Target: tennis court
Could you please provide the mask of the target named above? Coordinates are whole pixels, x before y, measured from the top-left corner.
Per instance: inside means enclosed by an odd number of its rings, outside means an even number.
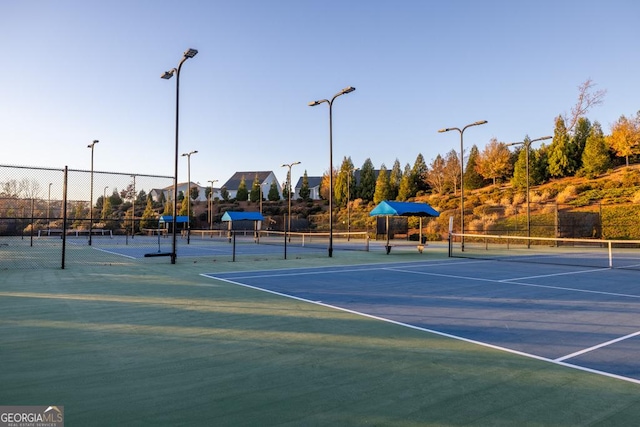
[[[174,266],[168,260],[103,252],[101,237],[92,246],[68,244],[73,256],[94,261],[73,264],[67,269],[7,269],[0,271],[0,402],[4,405],[60,404],[70,425],[210,425],[231,426],[278,425],[420,426],[425,425],[633,425],[640,416],[637,352],[637,271],[549,266],[542,269],[525,264],[448,259],[446,244],[431,244],[420,254],[414,246],[397,247],[389,255],[379,246],[368,251],[340,251],[308,257],[246,257],[239,263],[228,258],[179,256]]]
[[[640,290],[637,272],[602,268],[580,268],[559,265],[533,266],[527,264],[453,259],[429,262],[389,263],[371,265],[209,274],[205,276],[313,303],[320,304],[434,333],[456,338],[555,363],[622,379],[640,384],[640,360],[636,357],[640,350]]]

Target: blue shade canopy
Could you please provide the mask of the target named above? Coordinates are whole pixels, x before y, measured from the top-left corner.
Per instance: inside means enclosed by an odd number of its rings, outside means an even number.
[[[170,215],[164,215],[166,216],[161,216],[159,222],[162,223],[172,223],[174,218]],[[184,216],[178,215],[176,218],[176,223],[186,223],[188,222],[188,218],[185,214]]]
[[[386,201],[382,201],[370,212],[370,216],[380,216],[384,215],[393,216],[407,216],[430,217],[438,217],[440,213],[426,203],[404,202]]]
[[[233,221],[246,220],[259,221],[263,221],[264,219],[263,215],[259,212],[238,212],[228,211],[223,214],[222,221]]]

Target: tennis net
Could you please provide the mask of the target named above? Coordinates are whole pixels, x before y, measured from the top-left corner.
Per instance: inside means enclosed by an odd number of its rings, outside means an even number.
[[[449,240],[449,256],[453,257],[520,262],[582,266],[606,268],[635,269],[640,270],[640,240],[614,240],[530,237],[495,235],[466,234],[452,233]]]
[[[286,237],[286,244],[292,246],[310,248],[327,248],[329,245],[330,237],[332,234],[332,245],[335,250],[344,250],[369,251],[369,236],[367,232],[288,232],[278,231],[260,230],[258,234],[258,239],[257,243],[273,245],[284,245]]]

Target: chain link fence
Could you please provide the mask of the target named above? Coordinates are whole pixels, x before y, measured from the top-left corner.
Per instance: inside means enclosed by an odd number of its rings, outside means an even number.
[[[148,233],[159,237],[159,217],[165,209],[165,204],[172,199],[173,177],[126,173],[13,166],[0,165],[0,269],[39,268],[61,268],[74,263],[93,263],[116,262],[120,258],[110,253],[107,247],[145,248],[156,249],[155,238],[146,238]],[[80,250],[92,245],[105,250],[92,251]]]

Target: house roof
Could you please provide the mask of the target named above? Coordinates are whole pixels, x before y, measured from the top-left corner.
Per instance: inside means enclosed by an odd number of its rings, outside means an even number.
[[[386,201],[382,201],[370,212],[370,216],[388,215],[393,216],[408,216],[431,217],[438,217],[440,213],[426,203],[404,202]]]
[[[308,176],[307,179],[309,188],[319,187],[321,185],[322,177],[314,177]],[[297,189],[302,187],[303,177],[300,177],[298,181],[294,187],[295,188]]]
[[[256,176],[257,176],[260,183],[263,183],[268,176],[273,173],[270,171],[248,171],[244,172],[237,172],[227,181],[221,186],[229,190],[237,190],[243,177],[245,178],[245,182],[248,190],[250,189]]]

